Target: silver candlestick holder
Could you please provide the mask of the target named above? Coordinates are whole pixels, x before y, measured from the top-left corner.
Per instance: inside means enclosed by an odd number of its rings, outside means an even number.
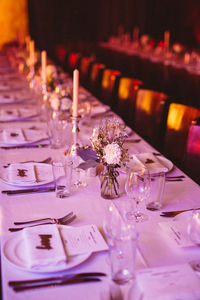
[[[80,147],[78,136],[78,134],[80,131],[78,124],[79,125],[80,118],[79,116],[77,117],[72,116],[71,118],[72,120],[72,135],[73,139],[72,144],[69,151],[69,155],[72,156],[78,156],[78,150]]]

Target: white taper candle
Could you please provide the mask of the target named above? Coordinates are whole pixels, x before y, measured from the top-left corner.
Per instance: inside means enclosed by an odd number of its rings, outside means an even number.
[[[78,98],[79,82],[79,72],[76,68],[73,72],[73,117],[78,117]]]
[[[46,84],[46,72],[47,58],[47,54],[45,50],[44,49],[41,53],[41,73],[42,83],[45,84]]]

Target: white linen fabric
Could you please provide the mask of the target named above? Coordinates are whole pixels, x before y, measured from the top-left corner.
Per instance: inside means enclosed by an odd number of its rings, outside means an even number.
[[[25,254],[27,267],[31,269],[36,269],[47,266],[54,266],[65,263],[67,260],[66,254],[64,249],[60,235],[59,230],[56,225],[50,224],[52,225],[44,225],[26,228],[23,230],[23,234],[25,249]]]

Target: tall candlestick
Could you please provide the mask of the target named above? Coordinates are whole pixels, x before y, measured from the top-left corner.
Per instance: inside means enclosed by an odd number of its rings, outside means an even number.
[[[41,53],[41,74],[42,82],[45,86],[46,82],[46,70],[47,58],[47,54],[45,50],[44,49]]]
[[[29,48],[30,52],[30,65],[33,66],[34,66],[35,56],[35,43],[32,39],[30,42],[30,50]]]
[[[79,81],[79,72],[76,68],[73,72],[73,117],[78,117],[78,97]]]

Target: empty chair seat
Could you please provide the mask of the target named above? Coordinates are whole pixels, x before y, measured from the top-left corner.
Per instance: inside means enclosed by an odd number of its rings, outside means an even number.
[[[143,83],[141,80],[127,77],[122,77],[119,79],[119,83],[117,95],[117,113],[123,118],[127,125],[131,126],[132,128],[133,124],[133,121],[135,113],[135,106],[136,96],[137,90],[141,87]]]
[[[116,98],[117,88],[118,90],[119,79],[121,75],[121,72],[117,70],[109,69],[105,68],[103,72],[101,86],[101,91],[100,100],[104,103],[111,106],[111,108],[115,111],[117,107]]]
[[[170,101],[167,95],[160,92],[146,89],[139,89],[136,96],[135,115],[133,122],[133,126],[134,130],[156,148],[159,150],[162,150],[163,141],[166,124],[167,115]]]
[[[100,95],[101,88],[101,84],[103,72],[103,70],[107,67],[103,64],[98,62],[94,62],[96,63],[93,63],[91,69],[89,77],[89,85],[88,89],[97,97],[101,96]]]
[[[167,121],[166,132],[164,144],[164,153],[175,163],[181,168],[183,168],[183,163],[186,149],[187,141],[188,134],[191,123],[195,118],[200,117],[200,109],[185,105],[176,103],[171,103],[169,109]]]

